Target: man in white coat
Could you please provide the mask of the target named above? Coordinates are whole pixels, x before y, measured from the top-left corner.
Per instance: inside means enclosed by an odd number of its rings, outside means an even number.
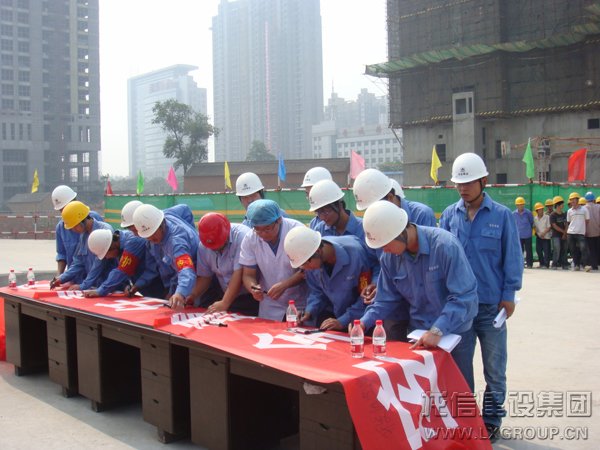
[[[247,218],[254,231],[245,236],[242,242],[239,261],[243,268],[243,285],[259,303],[259,317],[279,321],[284,320],[289,300],[295,300],[298,309],[304,310],[307,294],[307,289],[302,272],[291,267],[289,258],[284,250],[284,241],[287,234],[291,229],[305,225],[295,220],[282,217],[279,205],[271,200],[262,199],[252,202],[249,206],[247,212]]]

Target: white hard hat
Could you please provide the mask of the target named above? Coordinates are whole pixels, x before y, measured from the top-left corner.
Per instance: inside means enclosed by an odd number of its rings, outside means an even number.
[[[354,183],[353,191],[356,201],[356,206],[358,210],[364,210],[373,203],[384,198],[392,189],[392,183],[389,177],[388,177],[380,171],[376,169],[369,168],[361,172],[357,177]]]
[[[98,229],[93,231],[90,235],[88,239],[88,247],[91,252],[95,254],[98,258],[102,260],[106,255],[109,249],[112,242],[113,234],[110,230],[106,229]]]
[[[488,172],[484,162],[479,155],[472,153],[463,153],[456,158],[453,164],[451,181],[455,183],[466,183],[483,178],[488,175]]]
[[[121,228],[125,228],[129,227],[133,225],[133,215],[136,209],[144,203],[138,200],[132,200],[124,205],[121,211]]]
[[[314,185],[311,189],[309,196],[310,211],[312,212],[322,207],[335,202],[343,198],[344,194],[338,185],[333,180],[321,180]]]
[[[164,218],[164,212],[150,204],[143,204],[136,209],[133,215],[133,223],[137,230],[140,237],[147,238],[154,234],[161,224]]]
[[[303,265],[319,248],[321,241],[321,234],[318,232],[304,226],[298,226],[289,231],[286,236],[284,243],[284,248],[285,252],[289,258],[292,268],[297,268]]]
[[[68,186],[64,185],[58,185],[53,191],[51,196],[53,205],[55,210],[61,210],[70,202],[77,197],[77,193]]]
[[[323,167],[313,167],[307,171],[304,177],[301,187],[311,187],[319,181],[324,180],[332,180],[332,176],[329,170]]]
[[[406,198],[404,193],[403,189],[399,183],[399,182],[394,179],[390,178],[392,183],[392,187],[394,190],[395,194],[403,199]]]
[[[247,172],[242,174],[237,178],[236,183],[236,196],[247,196],[264,189],[264,187],[259,177],[255,173]]]
[[[408,224],[408,217],[406,212],[391,202],[380,200],[369,206],[366,211],[363,218],[363,226],[365,233],[365,240],[368,246],[375,249],[385,246],[402,233]]]

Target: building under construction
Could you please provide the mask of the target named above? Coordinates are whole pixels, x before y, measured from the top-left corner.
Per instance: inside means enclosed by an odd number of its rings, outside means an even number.
[[[474,151],[483,157],[490,172],[489,183],[513,183],[526,181],[525,166],[522,161],[527,142],[531,138],[537,181],[567,181],[567,161],[572,152],[583,147],[587,148],[587,182],[600,183],[600,1],[586,0],[387,0],[388,62],[367,66],[368,75],[389,78],[390,127],[404,129],[404,183],[410,185],[431,184],[430,169],[433,145],[443,165],[439,172],[439,180],[449,180],[452,162],[457,155],[467,151]]]

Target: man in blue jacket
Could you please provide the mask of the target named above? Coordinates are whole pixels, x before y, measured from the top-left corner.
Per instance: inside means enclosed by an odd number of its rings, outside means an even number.
[[[461,198],[458,202],[447,207],[440,219],[440,227],[449,231],[457,237],[464,249],[477,280],[477,290],[479,301],[479,312],[473,323],[470,335],[465,338],[470,347],[471,361],[474,355],[476,338],[480,342],[486,387],[484,395],[482,415],[491,441],[497,439],[504,412],[503,405],[506,395],[507,335],[506,321],[500,328],[493,327],[493,320],[500,310],[504,308],[509,318],[515,310],[515,293],[521,288],[523,269],[523,257],[516,225],[510,209],[492,200],[490,196],[484,192],[488,172],[482,159],[476,153],[464,153],[455,159],[452,169],[452,179]],[[475,389],[472,364],[465,376],[470,388]]]
[[[305,312],[300,321],[314,323],[323,330],[332,330],[345,331],[352,321],[361,317],[366,307],[359,293],[371,280],[373,266],[365,248],[356,236],[333,236],[321,237],[320,233],[305,227],[299,227],[291,230],[286,237],[284,247],[293,268],[303,268],[309,290]]]

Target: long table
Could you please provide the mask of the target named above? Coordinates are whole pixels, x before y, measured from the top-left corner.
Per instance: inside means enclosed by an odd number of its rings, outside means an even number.
[[[77,293],[61,294],[44,290],[1,288],[0,294],[5,300],[7,360],[15,365],[15,372],[20,375],[47,368],[52,380],[61,386],[65,395],[80,394],[91,400],[92,409],[99,411],[124,401],[141,399],[143,419],[156,426],[159,440],[168,442],[191,434],[191,442],[213,449],[267,448],[296,435],[302,449],[338,449],[381,448],[382,443],[400,448],[445,448],[448,442],[437,440],[426,441],[422,436],[422,408],[415,408],[422,400],[409,399],[406,409],[400,394],[404,384],[415,394],[411,370],[422,377],[430,377],[429,391],[465,390],[465,385],[449,355],[439,351],[414,355],[403,343],[389,343],[389,361],[351,359],[344,335],[335,333],[296,336],[286,331],[283,324],[230,314],[219,318],[226,328],[207,324],[204,310],[170,311],[159,300],[116,297],[87,300]],[[478,413],[469,419],[457,418],[453,426],[445,417],[427,417],[432,427],[471,427],[474,433],[468,443],[469,448],[491,448],[483,437],[483,425]],[[399,380],[397,399],[384,400],[389,391],[386,373]],[[454,401],[448,395],[446,407]],[[441,412],[445,405],[436,403]]]

